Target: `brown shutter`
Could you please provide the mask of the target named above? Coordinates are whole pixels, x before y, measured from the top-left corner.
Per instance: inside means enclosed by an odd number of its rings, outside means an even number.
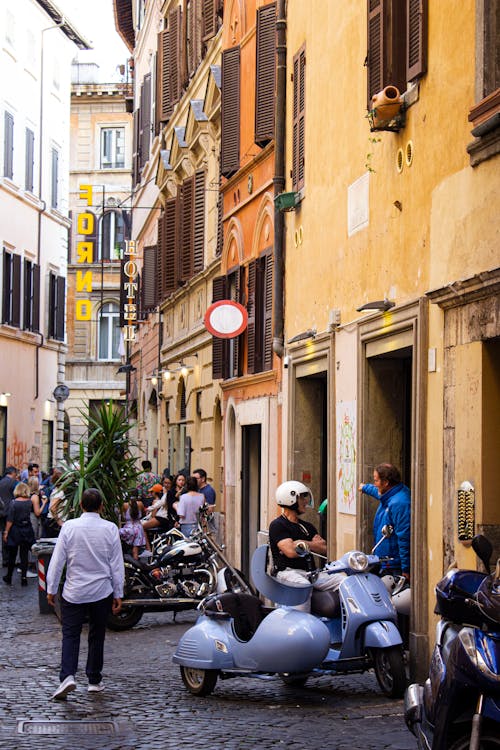
[[[151,75],[147,74],[144,78],[141,88],[141,105],[140,109],[141,117],[141,136],[140,159],[141,170],[149,159],[151,126]]]
[[[306,62],[305,47],[304,45],[293,58],[293,139],[292,170],[292,185],[294,190],[299,190],[304,186],[305,166],[305,68]]]
[[[193,247],[194,233],[193,216],[194,186],[194,176],[184,180],[182,188],[182,205],[181,212],[182,216],[181,225],[180,277],[183,282],[189,281],[193,272]]]
[[[49,271],[49,289],[48,322],[48,338],[55,338],[55,325],[56,303],[56,275]]]
[[[205,173],[202,169],[195,173],[194,184],[194,231],[193,254],[193,272],[197,273],[203,270],[204,264],[205,221]]]
[[[119,324],[122,328],[125,324],[125,306],[128,301],[126,292],[125,288],[125,284],[128,280],[124,272],[124,268],[126,261],[127,263],[128,258],[123,258],[120,263],[120,285],[119,320]]]
[[[212,337],[212,376],[214,380],[219,379],[224,377],[224,368],[225,340],[217,337]],[[212,302],[216,302],[225,299],[226,291],[226,277],[222,276],[213,279],[213,287]]]
[[[157,256],[156,275],[157,273],[156,285],[158,302],[161,302],[165,294],[165,243],[164,222],[165,220],[164,213],[163,210],[157,223]]]
[[[159,68],[159,78],[161,87],[160,102],[158,109],[160,122],[167,122],[172,112],[172,103],[170,73],[170,37],[168,29],[160,32],[158,40]]]
[[[408,81],[412,81],[422,76],[427,71],[427,32],[428,10],[428,0],[407,0],[407,66],[406,77]]]
[[[203,0],[203,22],[202,27],[203,41],[206,42],[215,35],[217,29],[216,8],[216,4],[215,0]]]
[[[202,38],[203,32],[202,23],[202,0],[189,0],[187,24],[187,38],[186,43],[187,49],[188,77],[191,77],[196,70],[200,63],[202,58]]]
[[[239,336],[233,338],[233,351],[232,376],[236,377],[240,377],[242,374],[241,358],[243,338],[244,334],[240,334]],[[234,272],[235,276],[235,301],[239,303],[244,303],[243,295],[245,276],[245,267],[240,267]]]
[[[267,252],[262,259],[264,264],[263,295],[263,315],[264,319],[263,342],[263,369],[268,370],[272,369],[273,360],[272,343],[272,313],[273,291],[273,257],[271,252]]]
[[[255,129],[255,142],[262,147],[274,138],[276,55],[276,7],[274,3],[257,9],[256,46],[256,74]]]
[[[40,331],[40,266],[37,264],[33,264],[32,287],[32,326],[31,330],[38,332]]]
[[[56,290],[57,304],[56,335],[54,337],[60,341],[64,341],[65,319],[65,277],[57,277],[57,292]]]
[[[25,259],[23,265],[23,276],[24,280],[23,285],[23,330],[32,330],[32,288],[33,278],[31,261]]]
[[[165,32],[161,31],[157,36],[156,70],[155,71],[155,124],[154,122],[155,130],[155,134],[158,135],[161,129],[162,99],[162,67],[163,63],[162,42],[162,36]]]
[[[157,246],[146,246],[143,250],[142,286],[142,311],[148,311],[154,309],[157,304],[157,292],[156,290],[157,276],[156,272],[157,268]]]
[[[15,327],[20,327],[21,319],[21,268],[22,260],[20,255],[14,254],[12,256],[12,308],[11,325]]]
[[[163,230],[165,235],[163,242],[165,246],[165,269],[164,273],[165,285],[164,290],[166,295],[171,294],[177,287],[178,272],[177,265],[177,254],[176,250],[177,246],[178,214],[178,206],[179,202],[177,198],[167,200],[165,208],[165,221]]]
[[[139,181],[139,160],[140,126],[140,109],[136,109],[133,114],[133,153],[132,162],[133,184],[136,185]]]
[[[221,172],[223,176],[229,177],[239,169],[240,129],[240,47],[235,47],[222,52],[222,108],[221,125],[222,129],[221,136]]]
[[[173,109],[174,104],[178,102],[181,96],[181,92],[182,88],[181,83],[180,67],[181,41],[181,27],[182,17],[181,7],[178,6],[169,13],[169,72],[170,84],[171,106]]]
[[[217,205],[217,237],[216,254],[219,255],[222,253],[224,237],[223,234],[223,219],[224,207],[223,194],[221,190],[219,184],[219,193]]]
[[[367,79],[368,91],[367,89],[368,109],[371,109],[371,99],[373,95],[383,89],[385,72],[384,65],[385,54],[384,43],[384,22],[385,18],[384,11],[384,4],[387,0],[368,0],[368,33],[367,70],[368,74]]]
[[[247,311],[248,315],[247,334],[247,372],[252,375],[256,371],[256,300],[257,272],[257,261],[250,261],[248,268],[248,294]]]

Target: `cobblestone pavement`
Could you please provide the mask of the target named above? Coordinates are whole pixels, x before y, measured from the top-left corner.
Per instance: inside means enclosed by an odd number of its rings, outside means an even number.
[[[196,617],[194,612],[179,613],[175,624],[170,613],[146,614],[136,628],[120,633],[108,632],[105,651],[104,680],[107,688],[103,693],[88,695],[84,670],[86,655],[86,628],[83,632],[79,671],[76,677],[78,688],[66,701],[54,702],[48,700],[57,686],[60,651],[60,626],[56,616],[39,614],[37,580],[30,578],[28,588],[21,588],[18,574],[11,588],[2,583],[0,591],[1,620],[0,671],[0,750],[91,748],[98,750],[166,750],[173,748],[244,750],[276,748],[320,750],[410,750],[416,748],[416,742],[404,725],[402,701],[392,701],[382,696],[373,674],[311,680],[307,687],[300,689],[286,687],[279,681],[267,682],[251,679],[235,679],[217,683],[214,695],[203,698],[192,697],[183,687],[178,668],[171,663],[171,655],[180,636]],[[32,724],[24,724],[25,734],[19,731],[22,721],[75,721],[64,735],[25,733],[32,729]],[[77,722],[96,721],[119,722],[114,736],[83,733],[86,725]]]

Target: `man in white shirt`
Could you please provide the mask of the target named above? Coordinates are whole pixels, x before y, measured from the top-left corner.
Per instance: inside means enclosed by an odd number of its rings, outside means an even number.
[[[53,606],[63,569],[66,564],[66,576],[61,599],[62,631],[62,651],[59,688],[53,693],[52,699],[65,699],[68,693],[76,689],[75,675],[77,671],[81,631],[86,615],[89,619],[88,652],[86,671],[89,683],[88,692],[99,692],[103,690],[102,673],[106,624],[109,613],[118,614],[121,608],[124,580],[124,564],[118,529],[116,525],[101,518],[102,497],[98,489],[88,489],[83,492],[80,504],[83,512],[79,518],[67,521],[62,526],[47,572],[47,601]]]

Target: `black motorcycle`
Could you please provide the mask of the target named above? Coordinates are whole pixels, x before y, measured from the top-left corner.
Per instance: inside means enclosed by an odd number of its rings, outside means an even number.
[[[136,560],[129,554],[124,554],[125,574],[124,596],[120,613],[109,616],[107,624],[110,629],[119,631],[131,628],[139,622],[144,612],[159,611],[171,611],[175,614],[180,611],[196,608],[202,599],[211,594],[232,590],[251,593],[251,588],[240,572],[231,565],[224,555],[222,548],[216,543],[206,524],[206,511],[201,511],[197,530],[188,539],[175,529],[157,536],[152,542],[152,554],[150,558]]]

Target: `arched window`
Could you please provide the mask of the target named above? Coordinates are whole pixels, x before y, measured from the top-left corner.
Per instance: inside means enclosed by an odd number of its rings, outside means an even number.
[[[125,230],[125,223],[121,212],[111,210],[105,212],[104,216],[100,219],[98,242],[99,252],[98,260],[119,260],[121,256],[121,252],[124,248]]]
[[[118,360],[120,356],[118,351],[120,338],[119,311],[118,305],[114,303],[107,303],[102,306],[98,314],[98,360]]]

